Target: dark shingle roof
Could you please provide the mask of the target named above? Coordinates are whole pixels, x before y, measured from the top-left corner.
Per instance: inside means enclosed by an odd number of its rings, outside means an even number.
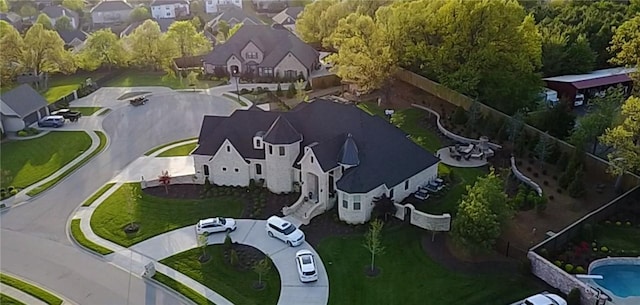
[[[224,10],[209,23],[208,27],[216,27],[219,22],[223,20],[232,26],[238,23],[251,24],[263,24],[261,20],[255,15],[249,13],[238,7],[234,6],[230,6]]]
[[[72,30],[70,31],[58,31],[58,32],[60,36],[66,44],[68,44],[72,42],[76,38],[81,41],[85,41],[87,37],[86,33],[80,30]]]
[[[16,113],[19,117],[23,118],[37,110],[47,106],[48,104],[46,100],[36,91],[30,86],[26,84],[23,84],[14,89],[2,94],[0,100]],[[3,111],[3,113],[7,113],[10,111]]]
[[[297,18],[304,8],[302,7],[289,7],[277,14],[272,18],[276,23],[281,24],[294,24]]]
[[[302,140],[302,137],[295,129],[287,119],[279,115],[267,131],[263,139],[266,143],[275,144],[292,144],[301,140]]]
[[[154,0],[151,4],[151,6],[159,5],[174,4],[187,4],[188,6],[189,2],[186,0]]]
[[[264,54],[264,59],[259,65],[263,67],[274,67],[290,52],[306,67],[311,69],[318,60],[319,53],[310,46],[306,44],[291,32],[285,29],[275,29],[268,25],[243,25],[228,41],[215,47],[210,53],[205,56],[205,62],[214,65],[226,65],[227,60],[233,55],[241,60],[240,52],[249,42],[253,42]]]
[[[0,13],[0,20],[3,20],[10,24],[19,31],[23,30],[22,29],[22,18],[18,15],[12,12],[7,12],[9,13]]]
[[[338,189],[352,193],[365,193],[384,183],[387,187],[396,186],[408,178],[433,165],[439,161],[433,154],[425,150],[410,140],[404,132],[379,117],[370,115],[352,105],[339,104],[326,100],[319,99],[309,103],[302,103],[290,112],[281,113],[265,111],[238,110],[228,117],[205,116],[199,138],[199,145],[194,154],[213,156],[227,138],[245,159],[264,159],[264,150],[253,149],[252,138],[257,132],[268,130],[279,117],[286,119],[297,132],[303,136],[301,147],[310,146],[324,171],[337,167],[341,150],[351,135],[354,147],[357,142],[357,158],[360,164],[346,170],[343,176],[337,183]],[[349,147],[350,153],[355,153]]]
[[[42,9],[43,14],[44,13],[51,18],[58,18],[64,15],[65,15],[70,18],[72,18],[76,20],[79,20],[79,15],[75,12],[66,8],[65,8],[60,5],[56,6],[48,6]]]
[[[120,11],[131,10],[133,9],[131,5],[125,1],[121,0],[103,0],[90,10],[91,13],[96,12],[101,12]]]

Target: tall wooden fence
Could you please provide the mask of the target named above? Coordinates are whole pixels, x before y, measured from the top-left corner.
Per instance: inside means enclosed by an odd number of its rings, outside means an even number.
[[[473,99],[445,86],[420,75],[404,69],[399,69],[395,75],[395,78],[422,90],[427,93],[453,105],[461,107],[468,110],[474,102]],[[585,170],[591,170],[602,173],[606,173],[609,168],[609,162],[603,159],[590,153],[586,153],[585,166]],[[628,190],[640,184],[640,177],[632,173],[628,173],[623,176],[622,183],[623,189]],[[480,111],[485,115],[490,115],[495,118],[501,118],[507,120],[510,116],[502,112],[478,102]],[[560,139],[553,138],[561,151],[570,154],[576,150],[574,146]],[[545,135],[546,133],[528,124],[524,124],[525,131],[530,134]],[[417,104],[425,104],[425,101],[411,101]]]

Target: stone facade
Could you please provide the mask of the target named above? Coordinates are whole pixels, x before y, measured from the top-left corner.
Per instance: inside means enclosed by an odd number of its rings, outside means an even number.
[[[280,76],[284,78],[286,71],[295,71],[296,75],[298,75],[301,73],[304,75],[305,79],[308,79],[310,73],[306,67],[290,52],[275,66],[274,73],[279,73]]]
[[[440,215],[436,215],[430,214],[416,210],[414,206],[410,204],[405,205],[395,204],[396,208],[397,208],[396,213],[394,216],[402,220],[405,220],[406,212],[408,208],[411,212],[410,213],[410,223],[421,228],[432,231],[441,232],[445,232],[450,231],[451,221],[451,215],[447,213]]]

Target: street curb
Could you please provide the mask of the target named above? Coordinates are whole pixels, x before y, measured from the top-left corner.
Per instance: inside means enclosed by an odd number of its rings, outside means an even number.
[[[145,282],[150,282],[155,285],[168,291],[173,294],[179,298],[184,300],[187,304],[190,304],[197,305],[195,302],[183,295],[183,294],[179,293],[172,288],[152,278],[148,278],[142,277]],[[158,273],[158,271],[155,272]]]

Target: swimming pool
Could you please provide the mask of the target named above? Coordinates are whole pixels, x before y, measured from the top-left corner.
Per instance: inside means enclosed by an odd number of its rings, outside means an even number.
[[[613,264],[609,265],[604,265],[593,268],[589,273],[593,275],[602,275],[604,279],[594,280],[595,283],[609,291],[616,296],[621,298],[636,297],[640,297],[640,265],[628,264]]]

